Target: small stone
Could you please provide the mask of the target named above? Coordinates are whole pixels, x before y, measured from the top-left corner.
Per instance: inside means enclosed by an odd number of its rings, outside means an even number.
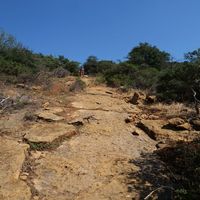
[[[30,173],[24,172],[20,175],[29,176],[29,174]]]
[[[147,96],[145,100],[146,103],[151,104],[156,102],[157,98],[156,96]]]
[[[105,92],[108,94],[113,94],[113,92],[107,91]]]
[[[179,118],[173,118],[169,120],[169,124],[172,125],[176,126],[184,124],[185,122],[183,119]]]
[[[20,178],[21,180],[26,181],[28,177],[24,175],[21,175]]]
[[[39,159],[40,158],[42,153],[39,151],[32,151],[31,153],[31,157],[34,159]]]
[[[161,142],[156,144],[156,148],[161,149],[168,147],[169,145]]]
[[[142,114],[141,117],[141,119],[148,119],[148,115],[146,114]]]
[[[139,133],[135,131],[133,131],[132,134],[134,136],[139,136]]]
[[[34,86],[30,88],[33,90],[38,91],[42,89],[42,87],[40,86]]]
[[[22,172],[24,173],[21,173],[20,178],[21,180],[26,181],[29,175],[30,174],[26,172]]]
[[[125,120],[126,123],[130,123],[133,122],[133,117],[132,116],[128,116]]]
[[[33,200],[39,200],[39,196],[35,196],[34,195]]]
[[[28,89],[29,87],[27,85],[23,84],[17,84],[16,87],[19,88],[23,88]]]
[[[50,104],[51,103],[47,102],[43,104],[44,109],[45,108],[49,106]]]
[[[158,120],[159,118],[159,116],[154,115],[150,115],[149,118],[151,120]]]

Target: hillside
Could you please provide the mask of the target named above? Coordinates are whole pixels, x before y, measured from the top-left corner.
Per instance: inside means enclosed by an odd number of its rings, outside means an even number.
[[[143,199],[150,193],[149,199],[172,199],[177,183],[173,180],[171,171],[158,155],[156,150],[162,151],[178,141],[189,142],[198,138],[197,124],[187,122],[187,114],[193,112],[190,108],[174,105],[167,107],[163,105],[151,104],[146,100],[145,93],[132,90],[125,93],[119,89],[115,89],[95,84],[94,78],[82,78],[86,85],[85,89],[73,83],[77,82],[76,77],[67,77],[62,79],[54,78],[47,87],[35,85],[6,85],[1,84],[2,98],[1,103],[2,107],[0,117],[0,164],[0,199],[5,200],[69,200],[111,199],[115,200],[128,199]]]

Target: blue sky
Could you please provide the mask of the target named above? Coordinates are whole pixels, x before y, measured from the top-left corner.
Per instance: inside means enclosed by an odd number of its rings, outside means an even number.
[[[46,54],[63,55],[70,59],[82,62],[90,55],[94,55],[101,59],[124,60],[130,50],[140,42],[148,42],[159,47],[161,49],[169,52],[177,60],[181,60],[184,53],[200,47],[200,0],[0,0],[0,27],[17,37],[18,40],[34,51]]]

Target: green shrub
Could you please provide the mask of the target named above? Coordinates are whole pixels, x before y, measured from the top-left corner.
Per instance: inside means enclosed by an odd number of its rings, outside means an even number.
[[[98,84],[96,85],[106,83],[105,77],[104,76],[100,74],[99,76],[98,74],[95,80],[95,84]]]
[[[182,200],[189,200],[187,199],[193,200],[200,199],[200,142],[199,140],[188,143],[189,142],[182,142],[177,144],[173,147],[165,148],[161,150],[158,151],[158,154],[163,161],[165,162],[172,173],[172,178],[177,177],[178,180],[174,180],[176,181],[175,188],[176,189],[175,193],[176,197],[175,199]]]
[[[126,86],[130,87],[133,86],[133,82],[135,73],[137,71],[137,67],[127,63],[120,63],[115,65],[111,68],[110,68],[103,73],[105,74],[103,74],[107,84],[110,86],[117,87],[122,86]]]
[[[162,71],[161,72],[158,79],[157,84],[156,90],[159,97],[163,100],[187,101],[193,101],[193,97],[192,90],[193,88],[197,93],[199,97],[200,91],[200,78],[199,80],[200,74],[200,68],[198,65],[189,63],[181,63],[183,64],[178,64],[172,67]]]
[[[136,88],[144,89],[148,89],[155,90],[155,89],[157,82],[158,76],[160,72],[155,68],[151,67],[147,67],[143,69],[140,69],[135,73],[133,82],[133,86]]]

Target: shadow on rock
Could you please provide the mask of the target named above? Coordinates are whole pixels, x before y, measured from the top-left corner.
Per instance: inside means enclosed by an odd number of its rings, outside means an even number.
[[[134,197],[131,199],[136,200],[144,199],[147,200],[153,199],[166,200],[170,200],[174,199],[174,193],[173,184],[169,177],[170,177],[170,173],[166,168],[166,167],[163,162],[159,160],[156,154],[145,154],[140,157],[140,158],[129,161],[137,168],[137,170],[129,173],[128,176],[128,190]]]

